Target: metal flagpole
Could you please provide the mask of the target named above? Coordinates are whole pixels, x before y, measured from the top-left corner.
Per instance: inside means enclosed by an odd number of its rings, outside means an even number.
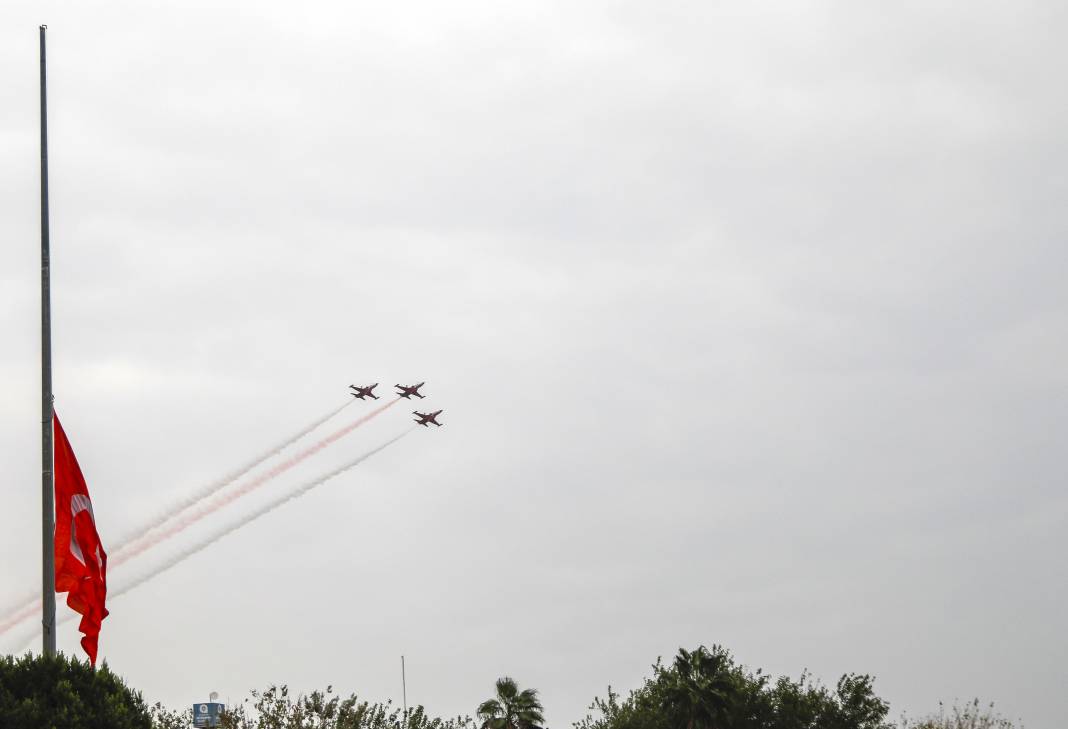
[[[407,726],[407,712],[406,689],[405,659],[403,654],[401,657],[402,667],[402,679],[403,713],[405,726]]]
[[[56,614],[53,536],[54,524],[53,433],[52,429],[53,411],[51,345],[49,224],[48,191],[46,75],[46,25],[41,25],[39,29],[40,58],[41,202],[41,309],[42,385],[42,600],[43,654],[52,657],[56,652],[55,618]]]

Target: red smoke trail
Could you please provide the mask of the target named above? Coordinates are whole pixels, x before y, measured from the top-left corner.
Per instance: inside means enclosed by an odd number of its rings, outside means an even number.
[[[0,634],[2,634],[15,625],[31,616],[40,609],[40,599],[29,605],[18,612],[6,618],[4,622],[0,624]]]
[[[111,546],[112,551],[119,552],[129,544],[141,538],[151,530],[160,526],[187,509],[242,477],[265,461],[312,432],[356,401],[350,400],[340,407],[313,422],[283,442],[271,448],[242,467],[165,508],[150,520],[124,536]]]
[[[129,592],[142,584],[163,573],[210,546],[217,541],[274,510],[353,468],[377,453],[398,441],[413,431],[413,427],[330,472],[290,489],[275,499],[227,524],[176,554],[162,564],[135,578],[118,589],[109,592],[108,599],[111,600]],[[33,639],[34,633],[23,635],[18,641],[13,641],[12,645],[25,645]],[[71,612],[56,623],[63,624],[79,616]]]
[[[250,481],[198,508],[190,510],[164,529],[122,549],[109,558],[109,567],[113,569],[159,543],[177,534],[198,521],[287,471],[372,419],[399,401],[398,397],[381,406],[258,476]],[[0,635],[16,624],[29,617],[40,607],[38,601],[6,619],[0,625]]]
[[[399,396],[316,443],[251,480],[199,507],[191,510],[157,533],[150,535],[109,559],[109,566],[121,565],[155,545],[179,533],[198,521],[282,474],[369,421],[399,401]]]
[[[313,422],[283,442],[271,448],[245,465],[160,511],[152,518],[125,535],[108,548],[118,552],[146,534],[197,503],[237,480],[267,460],[315,430],[355,402],[351,400],[340,407],[336,408]],[[35,612],[40,605],[40,598],[32,591],[0,612],[7,616],[0,625],[0,634]]]
[[[278,497],[218,529],[198,542],[179,552],[157,567],[141,575],[108,596],[117,597],[131,590],[203,550],[217,541],[279,507],[353,468],[412,432],[412,427],[353,460],[327,473],[289,490]]]

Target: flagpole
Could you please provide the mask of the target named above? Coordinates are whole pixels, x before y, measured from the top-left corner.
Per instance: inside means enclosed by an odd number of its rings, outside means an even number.
[[[56,614],[53,535],[54,523],[53,433],[52,428],[53,410],[51,345],[49,222],[48,191],[46,72],[46,26],[39,26],[40,59],[41,240],[41,334],[42,358],[42,591],[43,655],[54,656],[56,652],[55,618]]]

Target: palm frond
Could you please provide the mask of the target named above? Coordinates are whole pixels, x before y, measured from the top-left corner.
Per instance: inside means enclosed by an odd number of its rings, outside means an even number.
[[[510,677],[505,676],[498,679],[496,685],[497,697],[506,701],[514,699],[519,692],[516,681]]]
[[[490,699],[479,705],[476,713],[481,718],[492,718],[502,716],[505,712],[500,702],[495,699]]]

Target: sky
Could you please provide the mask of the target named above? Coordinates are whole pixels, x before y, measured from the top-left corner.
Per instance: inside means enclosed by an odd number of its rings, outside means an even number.
[[[795,677],[805,669],[831,686],[843,672],[871,673],[896,718],[976,696],[1033,729],[1063,724],[1068,499],[1062,434],[1068,431],[1067,97],[1063,77],[1068,13],[1060,2],[605,2],[188,3],[47,1],[0,8],[0,556],[0,605],[39,586],[40,486],[38,24],[48,23],[54,399],[88,482],[104,544],[345,403],[348,384],[426,382],[424,407],[443,410],[444,427],[410,433],[369,460],[110,602],[100,655],[150,700],[184,708],[214,692],[232,702],[274,682],[401,701],[400,655],[406,658],[409,699],[436,715],[472,714],[502,674],[540,690],[550,728],[570,727],[598,694],[637,687],[656,658],[699,645],[724,644],[745,665]],[[402,401],[313,458],[108,576],[112,590],[234,517],[405,432],[413,405]],[[355,401],[301,446],[371,411]],[[75,623],[59,632],[61,650],[78,651]]]

